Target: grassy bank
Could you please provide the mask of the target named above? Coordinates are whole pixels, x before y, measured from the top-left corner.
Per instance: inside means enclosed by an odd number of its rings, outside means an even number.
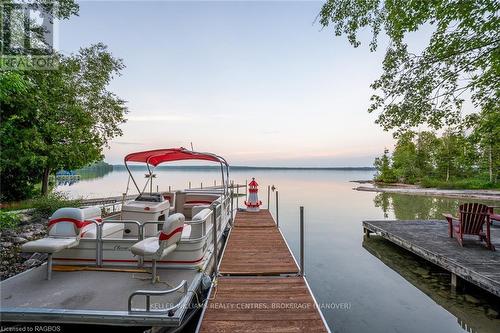
[[[404,187],[406,185],[414,185],[424,188],[451,189],[456,190],[500,190],[500,182],[493,183],[488,180],[484,178],[473,178],[457,179],[453,179],[446,181],[440,179],[430,178],[425,178],[421,180],[416,182],[385,182],[378,179],[374,180],[376,184],[384,186],[384,185],[400,187]]]

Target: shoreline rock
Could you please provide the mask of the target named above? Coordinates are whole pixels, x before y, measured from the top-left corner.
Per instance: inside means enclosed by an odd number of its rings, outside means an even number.
[[[2,264],[2,268],[0,272],[0,280],[4,280],[26,270],[42,264],[46,259],[46,255],[37,253],[31,254],[26,254],[20,253],[20,246],[26,242],[44,237],[46,234],[46,224],[41,223],[39,220],[31,220],[30,222],[22,221],[17,229],[3,230],[0,235],[0,261]]]

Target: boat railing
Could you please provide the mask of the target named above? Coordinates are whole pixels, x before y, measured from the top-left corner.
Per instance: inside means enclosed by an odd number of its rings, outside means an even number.
[[[180,284],[172,289],[164,290],[138,290],[130,294],[128,301],[128,310],[130,313],[147,314],[166,314],[173,317],[174,312],[182,305],[184,297],[188,292],[188,284],[186,280],[182,280]],[[183,296],[180,301],[176,304],[172,306],[165,309],[151,309],[151,297],[158,297],[168,295],[176,292],[183,289]],[[132,305],[133,299],[137,296],[145,296],[145,308],[133,308]]]
[[[232,196],[224,196],[220,203],[211,206],[212,208],[210,213],[202,220],[192,221],[194,220],[185,221],[185,224],[192,225],[197,225],[202,224],[202,230],[201,237],[192,238],[191,236],[187,239],[194,239],[206,237],[209,233],[209,228],[207,227],[207,223],[217,226],[219,230],[225,222],[229,219],[232,221]],[[166,221],[146,221],[142,223],[136,220],[116,220],[106,219],[101,222],[94,220],[89,221],[96,225],[96,266],[101,268],[103,261],[103,244],[102,229],[105,224],[133,224],[137,226],[138,230],[138,234],[137,241],[140,241],[144,239],[144,229],[146,225],[154,224],[159,225],[164,223]],[[215,224],[213,216],[215,211],[216,213]],[[141,259],[138,259],[139,265],[142,264]]]
[[[143,239],[143,228],[140,222],[135,220],[103,220],[102,222],[98,222],[95,220],[91,220],[96,226],[96,266],[101,267],[103,260],[103,246],[102,229],[105,224],[134,224],[138,226],[139,234],[137,240],[139,241]]]

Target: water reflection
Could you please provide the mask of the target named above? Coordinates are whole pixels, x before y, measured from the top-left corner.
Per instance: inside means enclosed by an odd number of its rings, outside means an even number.
[[[458,325],[467,332],[499,332],[500,322],[499,316],[500,306],[496,297],[480,290],[472,285],[468,286],[465,292],[452,292],[450,284],[450,274],[429,262],[407,251],[380,237],[364,238],[362,244],[365,249],[429,297],[456,317]]]
[[[77,183],[82,180],[89,180],[102,178],[109,174],[109,173],[113,172],[113,166],[102,162],[83,168],[77,170],[73,172],[61,173],[56,175],[56,186],[71,186]]]
[[[378,193],[373,200],[375,207],[381,208],[385,218],[388,218],[392,213],[395,219],[408,220],[443,219],[442,213],[455,213],[458,209],[459,205],[466,202],[478,202],[493,206],[498,205],[498,201],[467,199],[458,199],[438,197],[420,196],[404,194],[384,193]]]

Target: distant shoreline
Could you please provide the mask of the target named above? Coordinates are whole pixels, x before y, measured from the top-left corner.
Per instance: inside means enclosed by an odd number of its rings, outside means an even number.
[[[334,170],[343,171],[373,171],[377,170],[373,167],[271,167],[249,166],[229,166],[230,170],[314,170],[323,171],[321,170],[329,171],[327,170],[336,171]],[[186,165],[163,165],[156,168],[157,169],[172,169],[203,170],[210,169],[219,170],[221,166],[207,165],[200,166]],[[147,169],[145,165],[129,165],[129,169]],[[116,170],[125,169],[125,165],[121,164],[116,164],[112,166]]]
[[[491,200],[500,201],[500,191],[496,190],[469,190],[465,189],[461,190],[451,189],[423,188],[416,185],[396,184],[386,187],[377,186],[373,181],[352,181],[360,184],[369,183],[374,184],[371,186],[357,186],[352,189],[358,191],[372,192],[393,193],[397,194],[416,195],[443,197],[451,198],[474,199]]]

